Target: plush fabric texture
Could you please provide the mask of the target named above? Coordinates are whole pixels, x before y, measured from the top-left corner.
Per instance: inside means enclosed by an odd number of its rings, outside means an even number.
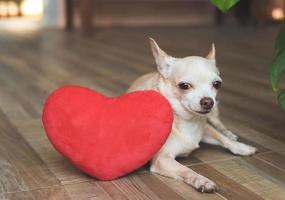
[[[44,127],[48,137],[55,148],[72,162],[76,166],[84,172],[101,180],[111,180],[131,172],[146,164],[162,146],[165,142],[171,130],[173,118],[172,110],[167,100],[157,92],[153,91],[139,91],[127,94],[117,97],[107,97],[93,90],[87,88],[76,86],[65,86],[54,91],[48,98],[45,104],[42,118]]]

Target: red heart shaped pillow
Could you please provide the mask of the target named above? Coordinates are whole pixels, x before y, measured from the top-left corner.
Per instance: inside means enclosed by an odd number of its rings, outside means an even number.
[[[126,174],[135,170],[147,163],[162,146],[165,142],[170,132],[172,126],[173,116],[172,110],[167,100],[157,92],[153,91],[139,91],[112,98],[103,95],[87,88],[75,86],[68,86],[58,89],[49,96],[44,106],[43,119],[43,124],[49,139],[56,149],[69,159],[79,168],[86,173],[99,179],[104,180],[111,180]]]

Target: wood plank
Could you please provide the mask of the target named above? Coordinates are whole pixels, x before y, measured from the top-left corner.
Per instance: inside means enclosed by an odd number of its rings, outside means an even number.
[[[0,193],[7,193],[16,192],[40,188],[59,184],[59,182],[44,164],[42,161],[33,150],[21,136],[8,120],[2,111],[0,111],[0,124],[1,130],[0,149],[0,166],[1,170],[0,183]]]
[[[263,161],[281,170],[285,171],[285,155],[284,153],[282,154],[276,152],[273,152],[269,153],[257,155],[255,157],[262,160]]]
[[[33,190],[29,192],[33,195],[33,199],[40,199],[57,200],[71,200],[71,199],[67,193],[64,189],[63,187],[59,186],[54,186],[56,187],[45,188],[37,190]]]
[[[25,192],[21,192],[7,193],[3,193],[1,194],[0,192],[0,199],[7,200],[5,199],[12,200],[35,200],[32,194],[28,191],[23,191]]]
[[[239,183],[232,179],[231,176],[226,175],[217,170],[211,165],[203,164],[205,165],[199,165],[191,166],[190,168],[199,173],[209,178],[217,183],[218,187],[219,187],[218,192],[220,194],[228,199],[234,200],[245,199],[253,199],[251,200],[258,199],[264,199],[255,193],[249,190],[247,187],[243,186]],[[228,161],[223,161],[226,162]]]
[[[147,185],[140,176],[142,175],[129,175],[124,177],[123,177],[113,181],[112,182],[124,195],[125,196],[130,199],[146,199],[151,200],[151,199],[155,200],[159,200],[160,199],[157,193],[151,189],[152,187],[152,185]]]
[[[89,182],[85,182],[65,185],[64,187],[67,193],[70,197],[71,199],[76,200],[84,200],[88,199],[101,200],[112,200],[108,193],[106,193],[104,189],[95,182],[93,181]]]
[[[271,176],[269,177],[263,172],[259,170],[255,164],[251,164],[243,159],[234,159],[230,160],[212,163],[209,165],[224,175],[230,178],[242,186],[246,188],[254,193],[260,197],[258,198],[271,199],[283,199],[285,194],[284,184],[279,184],[283,182],[281,182]],[[272,167],[271,170],[275,170]],[[269,167],[271,166],[266,166]]]
[[[112,182],[108,181],[101,181],[97,183],[104,189],[104,190],[112,199],[121,200],[125,200],[129,198],[123,194]]]
[[[284,127],[284,125],[279,123],[277,124],[271,121],[269,123],[264,117],[263,119],[258,116],[258,113],[253,114],[249,115],[246,113],[244,109],[242,110],[233,106],[230,104],[226,105],[224,102],[220,107],[221,109],[221,113],[224,118],[228,118],[255,130],[270,136],[278,140],[284,141],[284,136],[285,135],[281,134]]]
[[[246,157],[242,158],[243,161],[247,161],[245,162],[250,165],[250,167],[252,166],[264,176],[265,176],[273,182],[274,182],[281,185],[280,186],[281,186],[285,187],[285,175],[284,170],[280,170],[282,169],[276,167],[270,163],[266,162],[260,159],[258,159],[254,156],[255,157]],[[281,184],[280,183],[281,181]]]
[[[150,189],[161,199],[166,200],[170,200],[174,199],[179,200],[183,200],[184,198],[175,192],[168,186],[166,184],[162,182],[152,174],[150,173],[144,173],[139,176],[145,184],[151,186]]]

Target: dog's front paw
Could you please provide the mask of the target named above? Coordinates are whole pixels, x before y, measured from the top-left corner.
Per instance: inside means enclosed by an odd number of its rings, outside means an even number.
[[[231,150],[232,153],[236,155],[249,156],[255,154],[257,150],[257,148],[251,146],[243,143],[237,142],[235,142],[235,143],[230,150]]]
[[[234,141],[237,141],[238,140],[238,136],[232,132],[228,130],[224,132],[224,135],[230,139]]]
[[[185,182],[191,185],[199,191],[203,193],[205,192],[208,193],[212,193],[217,191],[217,185],[212,181],[207,178],[202,176],[198,174],[194,178],[191,174],[187,179],[186,177]]]

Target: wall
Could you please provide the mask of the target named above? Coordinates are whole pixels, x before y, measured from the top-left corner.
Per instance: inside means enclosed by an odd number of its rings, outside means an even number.
[[[64,23],[64,0],[44,0],[44,13],[42,21],[43,26],[46,27],[63,27]]]

